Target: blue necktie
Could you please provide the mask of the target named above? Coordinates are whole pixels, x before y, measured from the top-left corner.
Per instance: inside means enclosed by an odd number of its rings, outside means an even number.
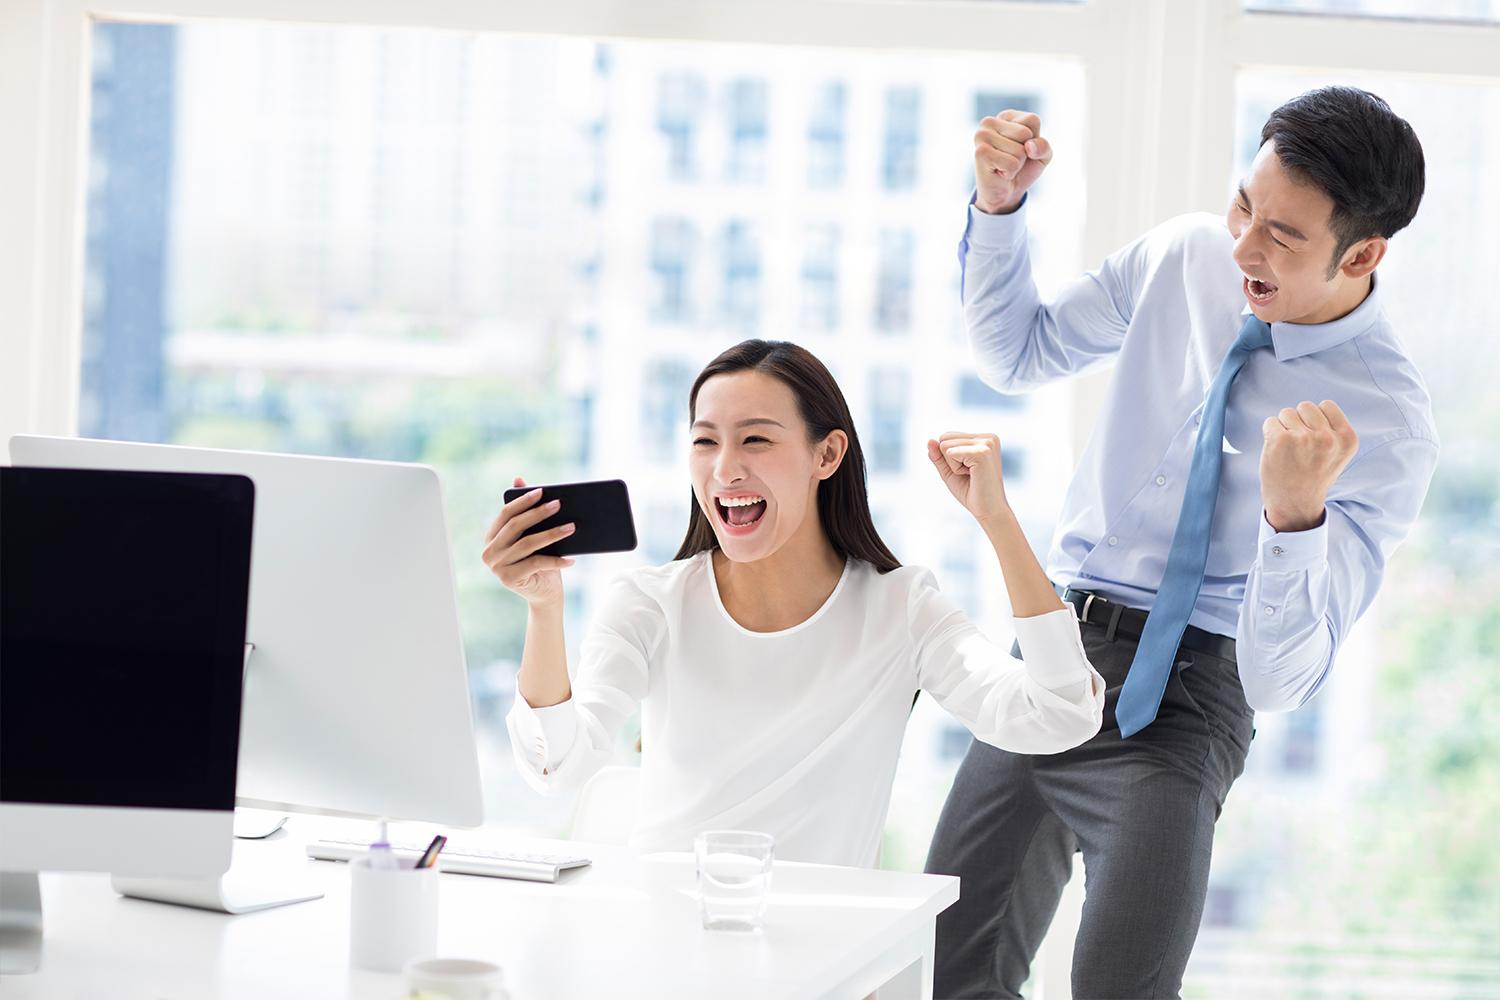
[[[1146,622],[1116,706],[1116,716],[1122,738],[1128,738],[1155,720],[1180,642],[1197,600],[1205,570],[1222,463],[1222,443],[1226,406],[1231,384],[1254,351],[1271,345],[1270,327],[1251,313],[1223,361],[1205,401],[1180,514],[1158,594]]]

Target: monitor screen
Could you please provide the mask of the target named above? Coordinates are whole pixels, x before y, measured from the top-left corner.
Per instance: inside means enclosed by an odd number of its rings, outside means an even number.
[[[196,809],[234,808],[255,486],[246,476],[0,467],[0,799],[7,802]]]

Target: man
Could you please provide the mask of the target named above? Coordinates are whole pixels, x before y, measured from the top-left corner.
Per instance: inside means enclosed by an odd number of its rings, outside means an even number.
[[[1103,730],[1086,745],[1054,756],[1018,756],[975,742],[959,771],[932,843],[927,870],[962,876],[962,899],[939,918],[935,990],[938,997],[1017,997],[1080,850],[1087,875],[1086,900],[1072,970],[1076,997],[1175,997],[1202,917],[1215,821],[1249,751],[1254,711],[1287,711],[1305,704],[1328,679],[1342,638],[1377,593],[1385,564],[1418,514],[1437,460],[1438,444],[1426,389],[1382,310],[1375,273],[1393,235],[1414,217],[1423,189],[1424,157],[1411,127],[1374,94],[1324,87],[1276,109],[1263,128],[1261,148],[1221,219],[1204,213],[1179,217],[1151,230],[1043,304],[1032,282],[1026,242],[1025,195],[1054,155],[1036,115],[1011,110],[983,120],[976,136],[976,190],[960,249],[966,322],[982,377],[999,391],[1016,392],[1113,362],[1117,368],[1104,408],[1067,494],[1049,559],[1049,573],[1079,614],[1086,651],[1108,685]]]

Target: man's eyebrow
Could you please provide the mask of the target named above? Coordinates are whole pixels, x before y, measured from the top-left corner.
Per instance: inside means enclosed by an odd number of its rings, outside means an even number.
[[[741,428],[754,425],[772,425],[785,429],[784,425],[773,419],[764,417],[743,420],[738,422],[734,427]],[[706,420],[696,420],[691,427],[697,427],[701,426],[711,430],[716,429],[716,425]]]
[[[1298,240],[1307,241],[1308,237],[1294,227],[1282,222],[1274,220],[1267,220],[1266,224]],[[1251,202],[1242,181],[1238,186],[1238,194],[1247,207],[1251,207]]]

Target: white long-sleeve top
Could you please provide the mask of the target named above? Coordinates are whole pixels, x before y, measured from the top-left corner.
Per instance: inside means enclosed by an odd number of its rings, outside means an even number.
[[[850,558],[832,595],[800,625],[772,633],[755,633],[735,623],[722,604],[709,551],[687,559],[626,573],[614,581],[581,646],[569,701],[536,710],[517,695],[507,721],[517,765],[526,781],[543,793],[576,788],[608,761],[623,723],[640,707],[643,748],[637,825],[630,843],[645,850],[689,850],[696,833],[709,829],[750,829],[774,834],[780,858],[857,866],[874,864],[902,739],[915,693],[924,689],[984,742],[1016,752],[1044,754],[1070,749],[1095,735],[1101,726],[1105,684],[1087,660],[1070,610],[1014,621],[1025,664],[987,637],[939,590],[931,572],[910,565],[881,575],[869,563]]]

